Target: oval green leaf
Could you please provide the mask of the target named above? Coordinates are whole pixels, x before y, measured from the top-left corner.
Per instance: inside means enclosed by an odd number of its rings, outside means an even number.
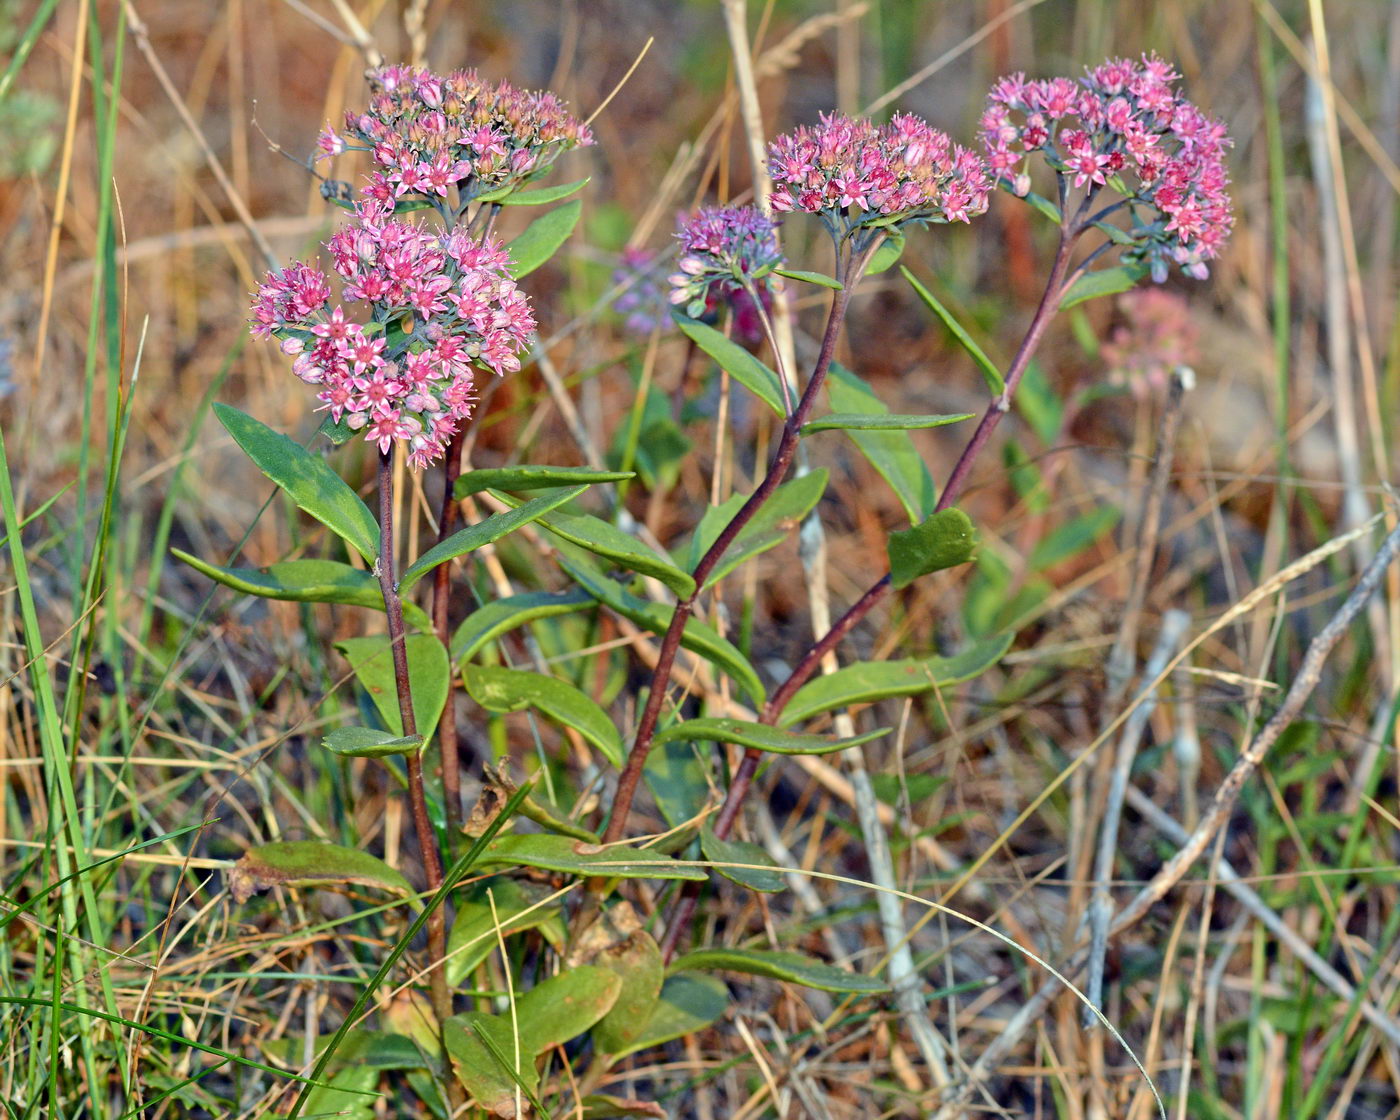
[[[920,524],[908,530],[891,532],[886,543],[893,587],[903,588],[921,576],[963,564],[971,560],[978,542],[975,528],[966,514],[954,506],[935,513]]]
[[[901,271],[918,296],[943,324],[946,329],[973,359],[993,395],[1000,395],[1005,389],[1005,382],[1002,373],[952,314],[913,274],[907,267],[901,267]]]
[[[616,1053],[624,1050],[638,1038],[655,1009],[664,979],[665,971],[661,952],[654,938],[645,929],[637,929],[621,943],[604,948],[593,961],[600,967],[608,969],[618,976],[620,983],[618,994],[612,1008],[593,1028],[593,1041],[602,1053]]]
[[[887,481],[906,510],[911,522],[917,523],[933,512],[936,504],[936,493],[933,478],[907,431],[869,430],[852,430],[849,437],[878,473]],[[884,416],[889,415],[888,408],[859,376],[834,362],[826,382],[832,409],[837,412]]]
[[[532,621],[575,612],[596,605],[597,599],[586,591],[573,590],[564,592],[527,592],[487,603],[468,616],[460,625],[451,640],[451,657],[454,662],[469,659],[488,643],[502,634]]]
[[[541,205],[561,200],[577,192],[589,182],[589,177],[557,186],[510,192],[497,200],[501,206],[524,206]]]
[[[829,992],[854,994],[885,992],[889,987],[877,978],[848,971],[795,952],[746,949],[715,948],[699,950],[684,955],[673,962],[672,970],[723,970],[767,977]]]
[[[518,1068],[514,1065],[516,1050],[515,1036],[509,1017],[468,1011],[445,1020],[442,1025],[442,1038],[456,1076],[478,1105],[493,1116],[510,1117],[517,1115],[515,1104],[517,1087],[532,1096],[539,1083],[534,1057],[521,1049]]]
[[[934,428],[971,419],[975,414],[922,415],[894,414],[877,415],[846,413],[833,413],[804,424],[800,431],[803,436],[826,430],[885,431]]]
[[[667,728],[655,737],[654,744],[676,741],[708,741],[734,744],[771,753],[790,755],[818,755],[832,753],[869,742],[888,733],[892,728],[881,728],[865,734],[846,738],[836,738],[820,735],[795,733],[756,722],[724,718],[706,717],[680,722]]]
[[[666,979],[655,1007],[634,1040],[615,1056],[621,1057],[703,1030],[723,1015],[730,1003],[728,988],[724,982],[702,972],[676,971]]]
[[[773,269],[776,274],[791,279],[814,284],[834,290],[840,290],[844,287],[839,281],[827,275],[821,273],[801,270]]]
[[[426,738],[431,736],[445,707],[450,685],[450,667],[446,650],[433,634],[410,634],[404,639],[417,732]],[[336,647],[346,658],[359,681],[369,694],[385,726],[396,735],[403,735],[392,652],[387,635],[348,638],[337,642]]]
[[[590,1029],[605,1016],[617,1000],[622,984],[618,974],[608,969],[590,965],[579,965],[539,983],[516,999],[515,1014],[522,1048],[537,1056],[553,1046],[563,1044]]]
[[[424,744],[423,736],[395,737],[387,732],[365,727],[345,727],[330,732],[322,739],[322,746],[336,754],[349,757],[366,757],[377,758],[395,755],[407,755],[419,753]]]
[[[673,310],[672,317],[683,332],[733,378],[760,398],[781,418],[786,415],[780,383],[776,373],[747,351],[714,328]]]
[[[873,275],[887,270],[897,262],[904,251],[906,240],[904,233],[894,229],[888,229],[884,240],[876,250],[865,267],[864,275]]]
[[[573,232],[581,214],[581,200],[575,200],[538,217],[517,237],[506,246],[512,259],[511,274],[517,280],[532,272],[549,260]]]
[[[957,655],[854,664],[810,681],[798,690],[780,716],[780,724],[789,726],[823,712],[894,697],[908,696],[971,679],[992,666],[1004,655],[1012,640],[1012,634],[1004,633],[983,639]]]
[[[269,843],[252,848],[230,869],[228,886],[234,900],[242,904],[255,892],[278,886],[301,887],[324,887],[347,883],[375,886],[404,896],[414,893],[407,879],[380,859],[364,851],[326,842],[307,840]]]
[[[490,488],[512,491],[529,490],[584,484],[624,481],[635,477],[635,472],[600,470],[588,467],[563,467],[540,465],[522,465],[514,467],[476,469],[462,474],[454,484],[454,497],[460,499]]]
[[[625,753],[621,737],[614,723],[596,702],[570,683],[538,673],[495,666],[466,665],[463,670],[464,683],[472,698],[485,709],[495,712],[515,712],[531,707],[558,724],[575,730],[619,769],[623,766]]]
[[[709,574],[704,587],[709,588],[748,560],[780,544],[816,505],[826,488],[829,472],[820,467],[779,486],[733,540],[721,560]],[[696,528],[690,546],[689,566],[693,569],[748,499],[749,495],[735,494],[719,505],[708,507]]]
[[[473,885],[468,897],[459,903],[448,941],[446,970],[449,986],[458,987],[497,948],[496,931],[498,923],[503,935],[546,926],[558,927],[548,940],[560,940],[564,934],[558,902],[544,903],[551,892],[542,885],[506,876],[495,876]]]
[[[1130,263],[1092,271],[1080,276],[1061,297],[1059,310],[1063,311],[1094,298],[1122,293],[1135,287],[1148,273],[1148,266],[1142,263]]]
[[[705,858],[717,865],[714,869],[726,878],[746,888],[765,893],[780,893],[787,887],[782,874],[777,871],[755,867],[723,866],[727,864],[776,866],[767,852],[756,844],[719,838],[707,821],[701,829],[701,848]]]
[[[564,836],[539,834],[501,836],[490,842],[476,864],[481,867],[536,867],[563,873],[612,878],[678,879],[702,882],[706,877],[703,870],[682,865],[662,854],[625,845],[593,845]]]
[[[428,550],[404,572],[400,582],[400,590],[405,592],[440,564],[494,542],[581,494],[587,486],[576,486],[557,493],[534,499],[510,510],[491,514],[476,524],[465,527]]]
[[[287,601],[333,603],[383,609],[383,600],[378,581],[370,572],[331,560],[309,559],[278,562],[262,568],[237,568],[214,565],[179,549],[171,548],[172,555],[219,583],[246,594]]]
[[[216,402],[213,408],[221,423],[261,472],[292,498],[295,504],[330,529],[358,551],[370,564],[376,560],[379,538],[378,525],[367,506],[322,457],[309,452],[299,444],[232,406]]]

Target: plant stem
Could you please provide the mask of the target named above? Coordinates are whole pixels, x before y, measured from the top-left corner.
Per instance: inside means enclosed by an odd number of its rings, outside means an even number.
[[[694,570],[695,589],[690,596],[678,602],[664,638],[634,742],[619,780],[609,824],[603,835],[604,844],[620,840],[650,748],[684,629],[709,575],[740,531],[748,524],[775,490],[790,467],[800,440],[800,429],[809,416],[834,355],[835,347],[854,284],[862,274],[868,253],[850,261],[842,278],[843,286],[834,295],[819,353],[806,389],[795,410],[786,418],[780,439],[765,477],[703,556]]]
[[[456,678],[454,673],[449,681],[448,697],[438,727],[445,809],[446,826],[449,836],[456,836],[461,824],[461,794],[460,763],[455,708]],[[454,486],[461,470],[461,451],[464,433],[460,428],[452,437],[447,449],[443,467],[444,491],[439,520],[438,544],[447,539],[453,532],[457,520],[458,503],[453,494]],[[450,644],[448,609],[450,600],[450,562],[445,562],[434,568],[432,614],[435,633],[445,648]]]
[[[407,659],[403,613],[395,573],[394,544],[392,453],[381,452],[379,462],[380,547],[377,570],[385,605],[403,735],[417,735]],[[443,883],[443,874],[436,836],[428,816],[420,751],[407,755],[408,781],[412,814],[428,891],[436,891]],[[430,974],[434,1011],[439,1024],[452,1015],[452,1005],[445,972],[439,965],[445,955],[446,935],[444,914],[439,907],[430,915],[427,925],[429,952],[433,968]]]

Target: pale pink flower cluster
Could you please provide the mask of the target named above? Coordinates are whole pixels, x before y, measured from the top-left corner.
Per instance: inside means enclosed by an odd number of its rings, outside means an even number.
[[[294,357],[293,371],[305,382],[318,387],[319,407],[387,452],[396,439],[407,445],[411,466],[423,467],[440,457],[460,425],[472,415],[474,368],[487,368],[499,374],[516,371],[536,325],[528,299],[509,275],[509,255],[498,242],[477,240],[463,232],[435,233],[416,223],[385,217],[375,206],[364,203],[357,212],[357,221],[339,229],[326,244],[342,284],[342,298],[369,304],[367,321],[347,319],[342,305],[333,307],[327,275],[301,261],[267,277],[252,305],[252,334],[280,338],[282,351]]]
[[[754,206],[705,208],[681,220],[676,236],[680,253],[676,272],[670,276],[670,303],[684,306],[686,315],[697,319],[718,305],[729,303],[753,313],[752,299],[745,287],[752,287],[762,299],[768,289],[767,276],[784,262],[775,233],[778,224]]]
[[[1198,356],[1199,329],[1191,316],[1187,300],[1179,293],[1156,287],[1133,289],[1119,296],[1116,302],[1121,319],[1101,348],[1101,354],[1115,383],[1127,385],[1138,397],[1165,385],[1172,370],[1179,366],[1195,364]]]
[[[519,90],[507,83],[488,83],[472,70],[458,70],[442,77],[422,68],[399,65],[382,68],[369,75],[375,91],[365,112],[347,111],[343,135],[327,128],[318,141],[323,157],[351,149],[371,151],[376,167],[365,193],[387,206],[407,193],[446,199],[450,188],[457,191],[460,206],[481,195],[518,185],[544,172],[564,151],[594,143],[591,132],[551,92]]]
[[[663,278],[664,265],[657,251],[639,247],[630,247],[623,250],[611,277],[613,286],[626,286],[612,303],[613,311],[624,317],[624,328],[631,333],[645,336],[668,322],[669,290]]]
[[[981,124],[989,164],[1005,185],[1023,197],[1031,188],[1026,162],[1031,153],[1040,153],[1057,173],[1073,177],[1074,186],[1094,191],[1107,184],[1124,191],[1135,216],[1131,234],[1140,243],[1125,256],[1147,261],[1156,280],[1164,280],[1169,262],[1179,264],[1188,275],[1203,279],[1208,273],[1206,262],[1218,256],[1233,226],[1224,156],[1230,141],[1221,122],[1209,119],[1172,89],[1179,75],[1157,56],[1144,56],[1140,62],[1113,59],[1093,69],[1078,83],[1067,77],[1028,82],[1022,73],[1003,78],[993,87]]]
[[[981,156],[952,142],[949,137],[912,114],[895,114],[888,124],[878,127],[868,120],[824,113],[816,127],[802,126],[775,141],[769,148],[769,169],[775,185],[771,200],[774,211],[803,211],[822,215],[836,236],[845,236],[857,227],[915,222],[965,222],[986,210],[993,181]]]

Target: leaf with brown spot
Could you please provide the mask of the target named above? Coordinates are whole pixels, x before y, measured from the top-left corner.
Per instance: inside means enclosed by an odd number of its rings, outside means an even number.
[[[230,871],[228,884],[231,895],[237,903],[244,903],[256,892],[278,886],[305,887],[330,887],[350,883],[377,887],[404,895],[415,893],[407,879],[380,859],[364,851],[321,841],[290,841],[260,845],[249,850]]]

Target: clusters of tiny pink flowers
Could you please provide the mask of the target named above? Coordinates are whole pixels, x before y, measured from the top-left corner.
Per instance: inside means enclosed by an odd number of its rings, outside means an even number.
[[[677,270],[670,278],[670,303],[685,307],[685,313],[695,319],[726,303],[752,311],[752,290],[762,298],[767,292],[766,277],[784,261],[775,234],[777,223],[753,206],[704,208],[692,215],[681,219],[676,236],[679,243]]]
[[[661,276],[664,270],[660,254],[654,250],[640,247],[630,247],[623,250],[618,263],[612,274],[612,285],[623,288],[612,304],[613,310],[623,317],[625,329],[633,334],[647,335],[668,322],[669,289]]]
[[[878,128],[870,120],[823,114],[817,127],[802,126],[775,141],[769,148],[769,169],[775,185],[771,200],[774,211],[803,211],[821,215],[838,239],[861,226],[886,226],[907,222],[966,222],[985,211],[993,182],[980,155],[953,143],[948,136],[913,114],[895,114],[889,123]]]
[[[332,306],[327,275],[299,261],[280,273],[269,273],[252,302],[252,332],[256,337],[279,337],[283,352],[294,356],[293,373],[318,389],[319,408],[328,411],[332,422],[359,431],[386,453],[396,439],[407,443],[410,465],[421,468],[438,458],[474,406],[474,368],[486,368],[499,375],[516,371],[536,326],[528,299],[510,277],[508,252],[496,242],[469,237],[465,232],[433,233],[419,224],[385,217],[373,205],[362,205],[355,223],[340,228],[327,243],[345,300],[369,304],[368,320],[347,319],[342,305]]]
[[[1116,306],[1122,318],[1100,350],[1114,383],[1126,385],[1137,395],[1144,395],[1150,389],[1164,386],[1171,371],[1180,366],[1191,366],[1197,361],[1199,331],[1190,314],[1188,303],[1182,295],[1162,288],[1149,287],[1132,290],[1118,297]]]
[[[408,192],[446,201],[450,187],[457,190],[461,206],[479,196],[517,185],[544,172],[564,151],[594,143],[591,132],[551,92],[519,90],[507,83],[491,84],[471,70],[458,70],[442,77],[424,69],[400,65],[381,68],[369,75],[374,91],[367,110],[346,112],[343,135],[327,127],[317,142],[323,158],[351,148],[371,151],[376,167],[365,193],[389,205]]]
[[[1023,197],[1031,190],[1026,161],[1032,153],[1041,153],[1055,171],[1092,192],[1107,184],[1123,192],[1134,215],[1132,235],[1138,242],[1125,256],[1149,263],[1154,279],[1161,281],[1173,261],[1192,277],[1203,278],[1209,273],[1205,263],[1219,255],[1232,227],[1224,154],[1230,143],[1222,123],[1205,117],[1196,106],[1176,94],[1172,85],[1180,76],[1160,58],[1145,55],[1140,62],[1113,59],[1089,71],[1079,84],[1067,77],[1028,82],[1022,73],[1003,78],[993,88],[980,125],[989,163],[1003,183]]]

